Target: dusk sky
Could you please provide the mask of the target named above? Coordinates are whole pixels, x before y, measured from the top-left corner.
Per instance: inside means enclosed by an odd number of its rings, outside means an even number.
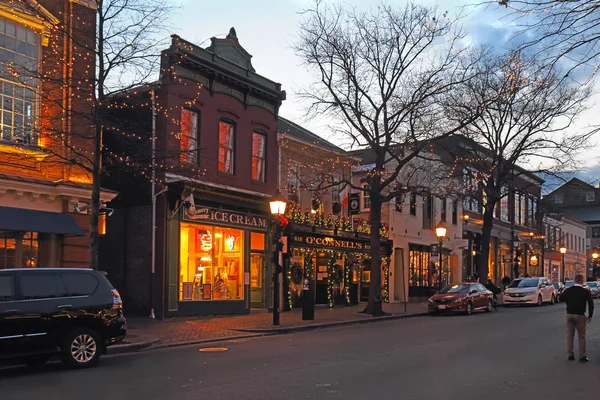
[[[311,86],[312,77],[295,54],[292,46],[298,31],[299,16],[298,12],[311,4],[311,0],[230,0],[225,3],[193,0],[182,0],[182,10],[177,11],[173,18],[176,33],[183,38],[196,44],[207,45],[211,36],[224,37],[231,27],[235,27],[240,44],[253,56],[252,63],[258,73],[274,81],[279,82],[287,93],[287,98],[280,111],[281,115],[309,129],[328,140],[336,141],[322,121],[307,119],[304,115],[307,105],[301,103],[295,94],[298,88]],[[462,23],[468,34],[468,40],[473,44],[492,44],[499,49],[511,47],[516,42],[513,38],[516,29],[510,27],[509,20],[506,15],[509,11],[502,7],[491,6],[486,8],[470,8]],[[421,0],[422,5],[438,6],[440,11],[448,11],[451,16],[462,11],[466,4],[475,3],[468,0]],[[582,155],[590,169],[591,181],[600,178],[600,156],[596,144]],[[376,7],[382,3],[378,0],[347,0],[343,3],[361,8]],[[592,110],[580,118],[580,126],[592,123],[600,123],[597,113]],[[397,0],[387,4],[404,6],[405,0]]]

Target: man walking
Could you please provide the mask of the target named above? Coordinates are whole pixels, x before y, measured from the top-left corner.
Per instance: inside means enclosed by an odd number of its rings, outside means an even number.
[[[594,304],[590,292],[583,287],[584,279],[583,275],[576,275],[574,281],[574,285],[566,289],[560,297],[561,301],[566,303],[567,309],[567,351],[569,356],[568,360],[575,360],[574,351],[574,334],[576,329],[578,334],[579,362],[588,362],[589,360],[586,355],[586,323],[591,322],[594,310]],[[586,306],[586,302],[588,306],[588,317],[585,316]]]

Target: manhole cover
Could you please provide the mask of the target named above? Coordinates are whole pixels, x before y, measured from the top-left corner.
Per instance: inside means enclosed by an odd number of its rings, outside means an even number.
[[[224,347],[210,347],[206,348],[202,348],[198,350],[201,352],[223,352],[228,350],[228,348]]]

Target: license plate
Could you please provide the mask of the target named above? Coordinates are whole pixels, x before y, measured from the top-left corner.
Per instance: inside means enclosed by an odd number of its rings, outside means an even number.
[[[441,310],[442,310],[446,309],[446,305],[440,305],[437,307]]]

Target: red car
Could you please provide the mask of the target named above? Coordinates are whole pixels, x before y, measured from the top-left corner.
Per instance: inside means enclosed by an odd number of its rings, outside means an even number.
[[[493,293],[485,288],[481,283],[465,282],[444,287],[441,291],[432,296],[429,300],[428,305],[428,313],[435,314],[442,312],[462,312],[470,315],[477,310],[483,310],[487,312],[491,312],[493,308]]]

